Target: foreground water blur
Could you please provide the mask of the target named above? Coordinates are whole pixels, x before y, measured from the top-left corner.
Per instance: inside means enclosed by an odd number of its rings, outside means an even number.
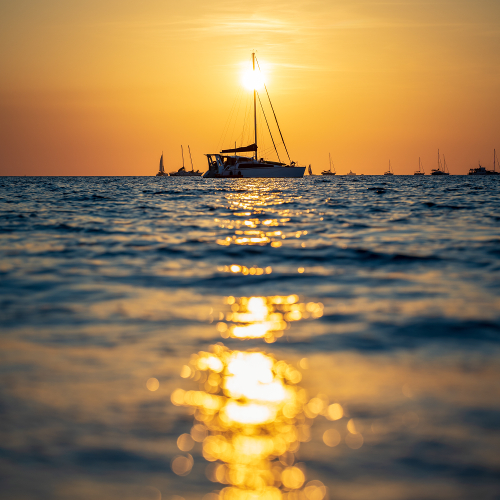
[[[261,498],[291,500],[356,499],[498,499],[500,468],[499,342],[500,338],[500,183],[492,178],[371,177],[293,180],[218,180],[159,178],[1,178],[0,300],[1,304],[0,480],[3,498],[229,500]]]

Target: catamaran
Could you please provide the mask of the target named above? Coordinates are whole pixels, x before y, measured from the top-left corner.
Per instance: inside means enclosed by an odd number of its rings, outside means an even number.
[[[163,156],[163,151],[160,159],[159,170],[156,176],[168,176],[168,174],[164,171]]]
[[[332,171],[332,167],[331,156],[329,152],[329,170],[325,170],[320,174],[325,175],[336,175],[335,166],[334,169],[333,173]]]
[[[169,176],[185,176],[187,177],[200,176],[203,174],[197,170],[195,173],[194,169],[190,150],[190,146],[188,144],[188,148],[191,161],[191,167],[192,167],[191,171],[185,169],[184,160],[183,150],[183,146],[181,145],[182,164],[183,164],[181,168],[178,171],[174,172],[170,172]]]
[[[420,156],[419,159],[419,166],[418,170],[414,172],[414,175],[420,176],[425,175],[425,173],[422,166],[421,167]]]
[[[264,86],[284,146],[288,157],[289,163],[281,162],[274,140],[271,133],[271,138],[278,158],[278,162],[258,158],[257,129],[257,96],[264,114],[262,103],[256,89],[253,90],[254,131],[254,143],[247,146],[237,147],[223,150],[218,154],[207,154],[208,166],[208,170],[202,177],[207,178],[303,178],[306,166],[298,166],[295,162],[291,160],[282,135],[265,83]],[[254,74],[256,70],[256,64],[260,72],[260,66],[256,57],[255,53],[252,53],[252,62]],[[238,155],[238,153],[253,153],[252,157],[246,156]],[[264,115],[267,124],[267,119]]]
[[[476,168],[471,168],[469,171],[468,175],[499,175],[500,172],[496,172],[496,166],[497,162],[495,149],[494,149],[493,170],[487,170],[486,168],[482,167],[480,162],[478,167]]]
[[[438,150],[438,168],[436,169],[432,169],[431,171],[431,175],[450,175],[449,171],[447,170],[446,161],[444,155],[443,156],[444,162],[444,166],[442,170],[441,168],[441,164],[440,160],[439,149]]]
[[[389,176],[391,176],[395,174],[393,173],[395,172],[391,171],[391,167],[390,160],[389,161],[389,167],[388,171],[384,172],[384,175]]]

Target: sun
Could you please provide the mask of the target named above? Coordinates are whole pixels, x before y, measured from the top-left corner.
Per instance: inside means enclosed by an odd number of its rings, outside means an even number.
[[[244,87],[249,90],[261,90],[264,86],[264,79],[262,73],[256,69],[254,72],[252,69],[248,69],[243,72],[242,78],[242,82]]]

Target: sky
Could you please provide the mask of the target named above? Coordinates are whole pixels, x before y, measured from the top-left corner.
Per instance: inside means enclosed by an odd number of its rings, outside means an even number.
[[[452,174],[464,174],[479,161],[487,168],[493,167],[493,148],[500,154],[500,2],[496,0],[422,0],[390,1],[332,0],[272,2],[266,1],[130,0],[0,0],[0,175],[155,175],[162,151],[167,172],[182,166],[181,145],[189,168],[187,149],[189,144],[195,169],[207,170],[205,154],[241,144],[250,129],[242,124],[252,93],[242,85],[242,73],[251,67],[251,54],[255,50],[292,160],[311,167],[316,174],[327,168],[329,153],[338,173],[381,174],[391,165],[396,174],[413,174],[420,157],[426,173],[436,166],[438,148]],[[270,139],[262,134],[260,153],[275,159]],[[266,123],[259,119],[259,134],[265,131]],[[286,159],[282,145],[277,152]],[[269,120],[273,115],[265,108]]]

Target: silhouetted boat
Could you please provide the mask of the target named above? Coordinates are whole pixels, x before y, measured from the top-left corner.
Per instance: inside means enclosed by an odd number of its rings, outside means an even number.
[[[329,152],[329,170],[325,170],[320,174],[325,175],[336,175],[336,174],[335,167],[333,173],[332,170],[331,156]]]
[[[310,164],[308,167],[308,172],[309,176],[315,175],[312,173],[312,168]]]
[[[348,173],[345,175],[352,176],[356,176],[356,173],[352,172],[352,170],[350,170],[349,173]]]
[[[438,175],[450,175],[448,170],[447,172],[446,161],[444,156],[443,154],[444,164],[443,168],[440,167],[442,167],[441,165],[439,153],[439,148],[438,150],[438,168],[436,169],[432,169],[431,171],[431,175],[437,176]]]
[[[422,166],[421,167],[420,156],[419,159],[419,166],[418,170],[414,172],[414,175],[421,176],[425,175],[425,173]]]
[[[271,133],[271,138],[278,158],[277,162],[258,158],[257,152],[258,148],[257,141],[257,117],[256,113],[257,105],[257,92],[255,87],[253,93],[254,125],[254,143],[247,146],[239,147],[223,150],[218,154],[207,154],[208,165],[209,169],[203,176],[205,178],[232,178],[236,177],[251,178],[303,178],[306,167],[298,166],[295,162],[291,161],[268,93],[267,88],[264,83],[264,87],[271,106],[282,141],[288,156],[289,164],[281,162]],[[253,71],[255,72],[256,68],[256,63],[260,72],[260,67],[254,52],[252,56]],[[254,153],[252,157],[242,156],[238,156],[237,153],[247,153],[249,152]],[[259,102],[264,113],[263,107],[259,96]],[[267,119],[264,115],[267,124]]]
[[[156,176],[168,176],[168,174],[164,172],[163,155],[163,151],[160,159],[159,170]]]
[[[202,175],[202,173],[198,171],[195,172],[193,166],[191,154],[189,144],[188,146],[191,162],[192,169],[191,171],[185,170],[184,162],[183,149],[182,144],[181,147],[181,151],[183,166],[176,172],[170,172],[170,176],[196,177],[198,177]]]
[[[494,148],[494,151],[493,170],[487,170],[486,168],[482,167],[480,162],[478,167],[476,168],[471,168],[469,171],[468,175],[499,175],[500,172],[496,172],[496,162],[497,164],[496,156],[496,152]]]
[[[384,172],[384,175],[389,176],[395,175],[394,174],[392,170],[391,172],[391,168],[390,159],[389,161],[389,167],[388,171]]]

